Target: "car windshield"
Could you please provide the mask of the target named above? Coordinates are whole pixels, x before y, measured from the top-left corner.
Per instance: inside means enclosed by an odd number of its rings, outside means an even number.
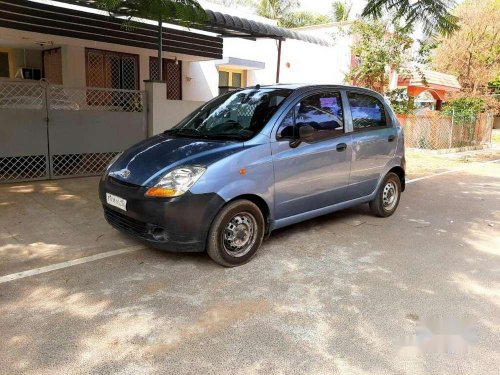
[[[168,134],[196,138],[242,140],[248,140],[252,138],[263,129],[267,122],[276,111],[284,100],[293,91],[288,89],[264,88],[256,88],[236,91],[225,94],[211,101],[189,116],[176,126],[166,132]]]

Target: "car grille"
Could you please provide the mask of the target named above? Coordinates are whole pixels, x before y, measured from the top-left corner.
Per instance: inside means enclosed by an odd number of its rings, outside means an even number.
[[[144,238],[148,238],[148,224],[122,214],[108,208],[109,207],[104,206],[104,215],[107,221],[115,228],[120,229],[128,233]]]
[[[135,189],[139,189],[141,186],[125,181],[109,176],[108,179],[111,183],[112,183],[119,186],[124,187]]]

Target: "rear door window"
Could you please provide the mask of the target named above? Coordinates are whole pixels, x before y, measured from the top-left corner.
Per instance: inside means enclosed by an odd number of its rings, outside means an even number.
[[[384,106],[380,100],[370,95],[352,92],[348,92],[347,94],[352,116],[353,126],[354,131],[360,131],[380,128],[388,126]]]

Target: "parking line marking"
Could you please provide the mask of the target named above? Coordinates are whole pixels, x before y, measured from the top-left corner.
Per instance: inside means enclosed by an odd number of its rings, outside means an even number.
[[[482,164],[495,163],[500,161],[500,159],[494,159],[496,160],[491,160],[483,162],[477,162],[466,165],[462,167],[442,172],[429,175],[409,180],[406,181],[406,184],[408,184],[423,180],[428,179],[439,176],[458,172],[463,171],[468,169]]]
[[[143,246],[133,246],[122,249],[120,249],[93,255],[64,262],[29,270],[7,275],[0,277],[0,284],[20,279],[61,269],[94,261],[114,256],[129,253],[135,251],[146,248]]]

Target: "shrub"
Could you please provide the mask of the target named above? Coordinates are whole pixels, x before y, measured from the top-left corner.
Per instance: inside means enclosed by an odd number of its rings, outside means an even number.
[[[484,111],[485,107],[485,103],[482,98],[474,97],[463,97],[451,100],[445,103],[442,110],[444,114],[451,115],[453,114],[458,117],[470,117],[475,116],[479,113]]]

